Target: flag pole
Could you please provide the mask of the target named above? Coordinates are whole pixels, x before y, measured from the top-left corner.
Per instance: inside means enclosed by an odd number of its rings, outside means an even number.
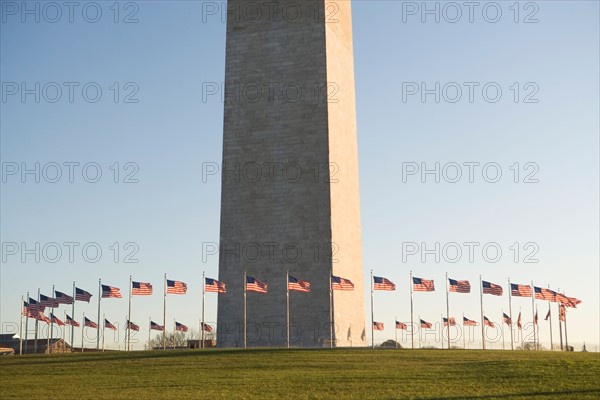
[[[66,343],[65,339],[66,333],[66,325],[67,324],[63,325],[62,332],[63,347],[64,349],[64,347]],[[63,315],[64,321],[62,322],[66,321],[66,310],[64,310],[64,317]],[[63,354],[65,352],[63,349]]]
[[[483,292],[482,278],[480,274],[480,300],[481,320],[481,325],[482,345],[482,349],[484,350],[486,349],[485,336],[484,314],[483,307]]]
[[[36,315],[35,321],[35,326],[34,345],[34,354],[37,354],[37,350],[38,332],[38,328],[39,320]],[[40,298],[40,289],[38,288],[37,306],[37,310],[36,314],[40,312],[40,304],[39,306]]]
[[[419,328],[419,348],[421,348],[421,331]],[[419,314],[418,316],[419,322],[419,326],[421,326],[420,323],[421,319]]]
[[[105,342],[105,330],[106,326],[105,314],[103,314],[102,317],[103,321],[102,322],[102,352],[104,352],[105,346],[104,348]],[[98,326],[100,326],[99,324]]]
[[[501,326],[501,331],[502,345],[502,349],[505,350],[504,330],[504,324],[502,321]],[[504,315],[503,309],[501,309],[501,311]],[[512,319],[511,322],[512,324]]]
[[[329,331],[329,342],[330,348],[333,348],[333,298],[332,277],[333,271],[333,267],[331,264],[330,268],[329,285],[329,292],[330,296],[329,309],[330,318]]]
[[[21,300],[19,310],[20,319],[19,336],[19,355],[23,355],[23,334],[22,330],[23,326],[23,303],[24,305],[23,299],[23,295],[21,295]]]
[[[84,339],[85,321],[85,312],[83,312],[82,318],[82,322],[81,345],[81,352],[84,352]]]
[[[559,330],[560,346],[560,350],[563,351],[564,349],[563,344],[563,340],[561,314],[561,303],[557,304],[558,312],[558,318]]]
[[[550,332],[550,347],[551,351],[554,350],[553,345],[553,336],[552,327],[551,308],[551,301],[548,301],[548,317]],[[550,287],[550,285],[548,285],[548,290]]]
[[[510,278],[508,278],[508,285],[509,303],[509,307],[510,321],[511,323],[509,327],[510,331],[511,343],[511,350],[514,350],[514,343],[513,328],[512,323],[513,319],[512,312],[512,294]]]
[[[531,281],[531,295],[532,313],[533,331],[534,349],[537,350],[537,339],[536,334],[535,313],[535,289],[533,281]]]
[[[464,322],[464,312],[463,315],[463,327],[462,331],[463,339],[463,349],[466,349],[466,334]]]
[[[149,324],[148,343],[148,350],[152,350],[151,339],[151,330],[152,332],[151,325],[151,318],[149,315]]]
[[[521,323],[521,328],[517,328],[519,329],[519,334],[521,342],[521,350],[524,350],[524,337],[523,326]],[[521,307],[519,307],[519,316],[523,315],[522,314]],[[512,322],[512,317],[511,319],[511,324]]]
[[[535,349],[538,350],[540,350],[540,346],[539,341],[540,343],[539,336],[539,327],[538,325],[539,321],[538,308],[537,303],[535,307],[534,326],[534,332],[537,332],[537,336]]]
[[[75,351],[73,350],[75,346],[74,340],[75,316],[75,305],[76,299],[75,301],[76,295],[76,290],[75,281],[73,281],[73,293],[72,312],[72,316],[71,333],[71,341],[72,351]]]
[[[51,294],[52,298],[51,317],[50,329],[48,343],[50,343],[50,339],[53,339],[54,318],[54,313],[55,297],[54,299],[55,293],[55,285],[53,285]],[[52,349],[48,345],[48,352],[52,354]]]
[[[204,335],[205,313],[205,283],[206,285],[205,271],[203,271],[202,284],[202,301],[201,314],[202,318],[201,319],[201,342],[200,347],[204,349]]]
[[[167,285],[166,272],[164,275],[164,286],[163,307],[163,350],[166,350],[166,307],[167,289]]]
[[[290,311],[289,290],[289,270],[290,269],[286,270],[286,322],[287,344],[287,348],[290,348]]]
[[[370,292],[371,296],[371,323],[372,343],[372,349],[374,349],[374,293],[373,274],[373,270],[371,270]]]
[[[414,322],[414,317],[413,296],[413,284],[412,271],[410,271],[410,285],[409,283],[410,289],[410,299],[411,319],[411,348],[414,349],[414,329],[415,331]],[[420,337],[419,340],[420,342]]]
[[[397,330],[398,330],[396,324],[397,318],[398,317],[394,316],[394,323],[395,339],[395,346],[396,350],[398,347],[398,343]]]
[[[97,341],[96,350],[99,350],[100,338],[100,327],[101,297],[101,279],[99,279],[98,300],[98,316],[97,321],[98,319],[97,334]],[[102,331],[102,336],[104,336],[104,328]]]
[[[130,275],[129,290],[128,312],[127,323],[127,351],[130,351],[130,340],[131,334],[130,329],[131,317],[131,313],[132,293],[132,275]]]
[[[448,286],[449,286],[448,274],[446,272],[446,292],[447,312],[447,322],[448,324],[447,329],[447,333],[448,349],[450,349],[450,326],[449,307],[449,290]]]
[[[564,322],[565,346],[565,350],[568,351],[569,351],[568,339],[567,332],[567,315],[566,317],[567,311],[566,312],[567,308],[566,306],[563,306],[564,314]],[[564,295],[564,292],[563,293]]]
[[[246,291],[247,285],[247,274],[246,270],[244,270],[244,274],[243,293],[244,300],[243,321],[243,331],[244,349],[248,348],[247,347],[247,325],[246,327],[247,321],[247,295]]]
[[[30,300],[29,302],[30,297],[29,296],[29,292],[27,292],[27,302],[25,320],[25,354],[27,354],[28,342],[28,328],[29,312],[29,308]]]

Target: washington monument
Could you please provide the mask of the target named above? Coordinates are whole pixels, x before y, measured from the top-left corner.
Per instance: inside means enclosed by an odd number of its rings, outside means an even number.
[[[289,314],[289,344],[296,347],[365,346],[364,293],[360,214],[351,5],[351,1],[298,1],[253,2],[229,0],[227,7],[227,36],[219,273],[219,279],[227,283],[227,293],[218,297],[218,343],[220,347],[244,347],[286,346],[288,335],[287,322]],[[287,272],[291,276],[310,283],[310,293],[290,292],[288,315]],[[268,284],[268,293],[244,292],[244,273]],[[330,291],[330,274],[353,281],[354,291]]]

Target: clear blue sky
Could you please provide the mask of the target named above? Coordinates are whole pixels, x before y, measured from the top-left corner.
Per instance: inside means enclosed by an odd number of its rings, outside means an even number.
[[[456,279],[470,279],[476,293],[451,296],[451,314],[479,320],[478,276],[506,286],[508,277],[518,283],[546,284],[584,300],[578,309],[569,313],[569,343],[581,346],[584,341],[597,350],[599,341],[599,257],[598,258],[599,8],[596,1],[541,1],[527,7],[521,2],[516,24],[512,2],[499,2],[503,14],[498,22],[485,21],[482,2],[469,23],[469,9],[462,8],[462,19],[451,23],[457,12],[439,3],[442,14],[438,24],[431,15],[411,14],[421,2],[353,1],[360,176],[365,280],[370,269],[396,282],[396,293],[376,293],[376,319],[386,323],[386,330],[376,334],[376,342],[394,337],[393,319],[409,320],[408,272],[437,281],[435,294],[415,294],[415,315],[436,323],[445,312],[444,273]],[[225,24],[219,16],[203,15],[209,2],[139,1],[126,8],[122,2],[116,24],[112,2],[101,2],[102,18],[96,23],[87,22],[78,7],[70,24],[67,8],[54,24],[55,10],[40,9],[40,22],[2,2],[1,55],[1,155],[4,173],[15,165],[44,168],[39,184],[33,175],[6,175],[2,184],[1,233],[5,245],[1,270],[1,318],[3,333],[18,323],[19,297],[40,287],[49,296],[54,283],[57,290],[70,292],[73,279],[97,298],[97,278],[126,292],[129,277],[152,282],[158,293],[150,298],[135,297],[132,320],[143,326],[139,338],[141,345],[147,338],[147,318],[162,322],[162,273],[189,284],[188,296],[170,296],[167,315],[198,329],[202,271],[217,278],[218,255],[202,257],[202,244],[219,242],[220,185],[219,178],[202,179],[202,163],[221,163],[223,105],[216,95],[203,102],[202,83],[224,81]],[[419,255],[403,255],[403,243],[480,242],[471,263],[463,245],[463,258],[451,263],[452,252],[437,262],[430,256],[423,263]],[[458,183],[436,182],[431,174],[422,184],[420,174],[407,176],[404,183],[401,171],[416,164],[447,166],[447,179],[454,177],[453,162],[463,166],[463,178]],[[22,242],[31,248],[52,243],[77,242],[73,261],[64,253],[57,263],[49,246],[38,264],[30,254],[21,262]],[[406,91],[425,82],[429,89],[456,81],[464,96],[456,103],[453,83],[437,103],[432,95],[408,95]],[[63,88],[62,97],[54,104],[55,86],[47,86],[38,104],[32,95],[9,94],[24,81],[30,89],[53,81]],[[122,327],[128,307],[124,299],[103,301],[103,313]],[[486,315],[498,322],[509,298],[485,298]],[[487,163],[498,163],[503,177],[496,183],[485,182],[480,167]],[[96,243],[103,250],[100,261],[87,262],[80,251],[85,243]],[[497,242],[503,256],[495,264],[482,258],[481,247]],[[520,307],[526,323],[531,320],[531,302],[526,299],[512,299],[514,319]],[[539,302],[542,343],[548,343],[547,304]],[[503,90],[496,104],[483,98],[482,87],[488,83]],[[77,304],[76,319],[84,312],[96,321],[96,303]],[[207,295],[207,322],[216,320],[216,296]],[[95,104],[83,98],[82,87],[89,82],[88,99],[94,96],[94,87],[101,87],[103,96]],[[131,241],[139,248],[135,256],[139,263],[124,263],[125,255],[135,247],[124,248]],[[96,184],[82,179],[82,166],[89,163],[86,178],[93,181],[96,164],[103,175]],[[53,162],[60,164],[64,176],[55,184]],[[77,162],[73,183],[69,182],[67,162]],[[465,163],[478,162],[472,184]],[[536,264],[523,262],[526,255],[536,248]],[[72,103],[65,82],[77,82]],[[472,103],[465,82],[477,82]],[[17,256],[9,254],[7,243],[19,243]],[[116,263],[111,247],[116,241],[121,249]],[[514,182],[514,164],[519,162],[519,184]],[[520,250],[517,263],[511,246],[519,242]],[[537,183],[523,183],[530,171]],[[129,172],[138,183],[123,183]],[[495,9],[487,9],[487,20],[495,18]],[[117,81],[120,89],[117,103],[113,100]],[[114,180],[115,161],[120,172],[117,184]],[[88,19],[94,19],[94,9],[86,9]],[[520,91],[515,104],[515,81]]]

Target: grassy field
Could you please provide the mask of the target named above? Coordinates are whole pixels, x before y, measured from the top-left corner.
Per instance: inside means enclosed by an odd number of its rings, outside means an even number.
[[[266,350],[226,350],[72,354],[66,355],[8,356],[0,358],[0,398],[5,399],[29,398],[62,399],[282,399],[410,399],[600,399],[600,354],[594,353],[452,350],[374,350],[366,349],[344,350]]]

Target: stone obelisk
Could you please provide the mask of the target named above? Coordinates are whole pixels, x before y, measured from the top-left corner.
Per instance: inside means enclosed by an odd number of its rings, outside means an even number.
[[[299,1],[253,2],[229,0],[228,5],[220,242],[219,279],[227,284],[227,293],[218,296],[218,346],[223,347],[244,347],[244,320],[247,347],[286,346],[288,315],[291,347],[365,346],[364,285],[361,238],[351,5],[351,1]],[[244,272],[268,285],[268,294],[247,292],[244,302]],[[287,292],[286,274],[311,283],[310,293]],[[354,291],[330,291],[331,273],[353,281]]]

